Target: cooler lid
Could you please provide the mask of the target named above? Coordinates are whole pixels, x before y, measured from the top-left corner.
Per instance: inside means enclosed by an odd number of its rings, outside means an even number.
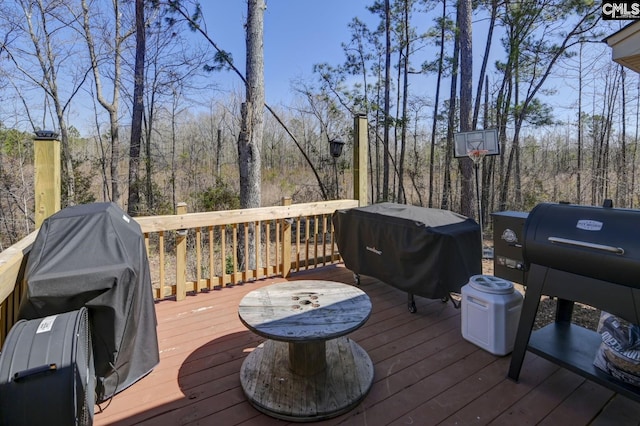
[[[471,287],[481,292],[495,294],[508,294],[513,293],[514,289],[513,283],[509,281],[493,276],[484,275],[475,275],[470,278],[469,283]]]

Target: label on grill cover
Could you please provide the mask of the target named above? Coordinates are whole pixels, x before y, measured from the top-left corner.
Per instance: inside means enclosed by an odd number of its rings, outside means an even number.
[[[603,228],[603,223],[598,221],[592,220],[579,220],[576,227],[583,230],[590,231],[599,231]]]
[[[54,316],[49,316],[44,318],[40,323],[37,328],[36,333],[37,334],[48,332],[52,330],[55,321],[57,317],[57,315],[52,315]]]

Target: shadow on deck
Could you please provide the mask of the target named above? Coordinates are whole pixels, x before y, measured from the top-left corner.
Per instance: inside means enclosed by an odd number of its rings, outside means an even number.
[[[366,324],[349,336],[367,351],[374,364],[375,374],[373,387],[362,403],[353,410],[338,417],[317,423],[325,425],[490,424],[637,425],[640,418],[640,404],[630,400],[530,353],[526,357],[518,384],[506,378],[510,357],[495,356],[463,340],[460,329],[460,311],[449,303],[416,297],[417,313],[408,313],[406,294],[371,277],[361,277],[361,287],[371,298],[373,306],[372,314]],[[156,304],[161,363],[149,375],[116,396],[102,411],[96,406],[95,425],[174,425],[183,424],[222,425],[281,425],[287,422],[269,417],[254,409],[247,401],[240,386],[239,373],[244,357],[264,339],[246,330],[238,318],[237,307],[242,297],[251,290],[285,280],[276,278],[239,285],[189,297],[183,302],[163,301]],[[290,280],[322,279],[353,284],[353,274],[342,265],[334,265],[295,274]]]

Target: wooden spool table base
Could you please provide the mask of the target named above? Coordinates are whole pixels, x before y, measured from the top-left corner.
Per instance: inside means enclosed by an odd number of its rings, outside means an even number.
[[[351,410],[364,399],[372,385],[374,375],[373,364],[366,351],[353,341],[345,337],[325,341],[326,353],[326,367],[318,373],[310,375],[295,374],[290,367],[289,352],[291,343],[268,340],[251,352],[242,365],[240,379],[244,393],[255,408],[271,416],[290,421],[302,422],[317,421],[337,416]]]
[[[301,422],[322,420],[342,414],[353,408],[365,397],[373,382],[373,365],[367,353],[357,344],[344,336],[360,327],[370,317],[371,303],[367,295],[359,288],[335,282],[318,280],[302,280],[276,284],[252,291],[241,300],[238,310],[240,320],[252,331],[268,339],[250,353],[243,363],[240,374],[241,385],[248,399],[255,408],[271,416],[282,419]]]

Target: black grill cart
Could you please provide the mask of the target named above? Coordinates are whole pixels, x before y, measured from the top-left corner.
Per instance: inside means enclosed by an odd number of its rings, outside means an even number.
[[[640,229],[640,210],[561,204],[544,203],[536,206],[529,214],[525,223],[523,254],[528,268],[527,286],[508,375],[513,380],[518,380],[525,354],[527,350],[626,396],[640,401],[640,388],[617,380],[592,365],[595,355],[602,341],[600,334],[572,323],[571,319],[574,302],[578,302],[598,308],[636,324],[640,323]],[[532,331],[541,295],[558,297],[556,317],[554,322],[536,331]]]

